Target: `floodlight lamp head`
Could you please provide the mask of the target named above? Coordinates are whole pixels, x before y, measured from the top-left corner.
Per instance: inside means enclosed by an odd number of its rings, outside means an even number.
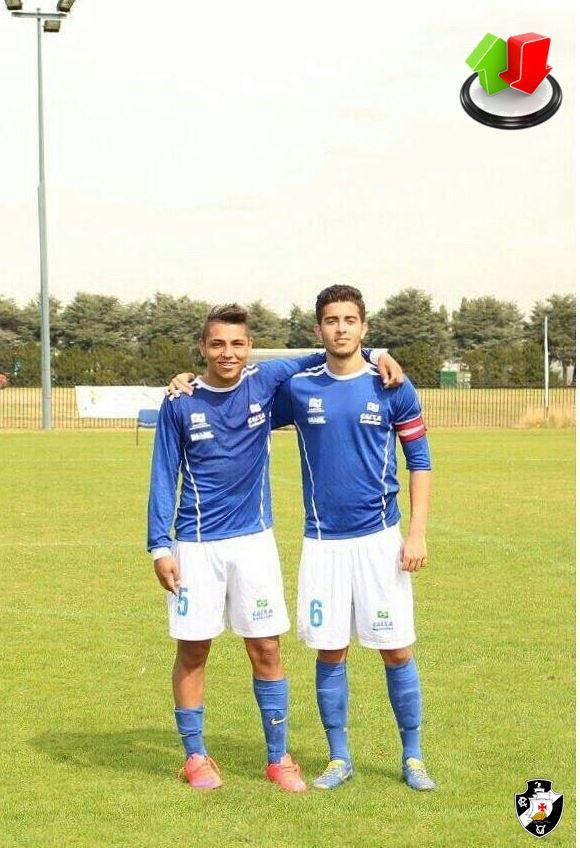
[[[6,6],[9,11],[18,11],[22,10],[22,0],[5,0]]]
[[[60,20],[45,20],[43,30],[47,33],[55,33],[59,32],[61,23]]]
[[[62,12],[66,13],[70,12],[75,0],[58,0],[57,9],[58,12]]]

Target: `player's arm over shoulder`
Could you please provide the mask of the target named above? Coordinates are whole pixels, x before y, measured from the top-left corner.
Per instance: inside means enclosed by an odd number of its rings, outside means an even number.
[[[323,352],[297,358],[280,358],[253,363],[250,367],[257,367],[271,384],[272,388],[279,386],[296,374],[311,368],[316,368],[322,366],[326,360],[326,356],[324,350]]]

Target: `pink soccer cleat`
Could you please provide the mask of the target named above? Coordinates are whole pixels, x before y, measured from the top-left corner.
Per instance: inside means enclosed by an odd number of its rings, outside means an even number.
[[[200,790],[206,790],[217,789],[223,785],[218,768],[214,761],[210,757],[197,754],[192,754],[186,761],[183,767],[179,770],[178,775],[179,778],[189,783],[190,787]]]
[[[307,791],[307,786],[301,777],[299,765],[294,763],[289,753],[285,754],[279,763],[270,763],[266,768],[265,772],[267,779],[276,784],[285,791],[294,793]]]

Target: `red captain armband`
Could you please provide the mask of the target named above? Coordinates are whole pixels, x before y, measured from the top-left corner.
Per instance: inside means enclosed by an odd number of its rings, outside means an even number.
[[[406,443],[422,437],[426,434],[426,427],[421,416],[415,418],[402,423],[396,423],[394,427],[402,443]]]

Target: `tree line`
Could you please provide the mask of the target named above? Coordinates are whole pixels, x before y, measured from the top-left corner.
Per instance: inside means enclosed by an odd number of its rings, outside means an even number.
[[[575,374],[567,381],[568,368],[575,363],[575,296],[553,294],[544,301],[536,302],[527,320],[514,302],[500,300],[494,297],[463,298],[460,307],[450,315],[444,306],[434,307],[431,296],[419,289],[408,288],[386,299],[382,308],[368,316],[369,330],[365,343],[374,347],[388,347],[418,387],[438,386],[443,362],[453,360],[471,371],[471,386],[526,386],[543,384],[543,350],[544,316],[549,316],[549,358],[563,367],[563,382],[575,382]],[[164,384],[170,375],[188,368],[203,368],[196,345],[210,303],[161,293],[141,302],[122,303],[117,297],[79,292],[67,306],[51,297],[50,315],[53,381],[56,386]],[[14,300],[0,295],[0,373],[6,374],[11,385],[34,386],[40,383],[40,313],[38,300],[19,308]],[[261,348],[296,348],[320,346],[313,330],[316,321],[314,312],[294,305],[288,317],[282,317],[259,301],[249,304],[254,345]],[[554,373],[551,378],[557,384],[561,379]]]

